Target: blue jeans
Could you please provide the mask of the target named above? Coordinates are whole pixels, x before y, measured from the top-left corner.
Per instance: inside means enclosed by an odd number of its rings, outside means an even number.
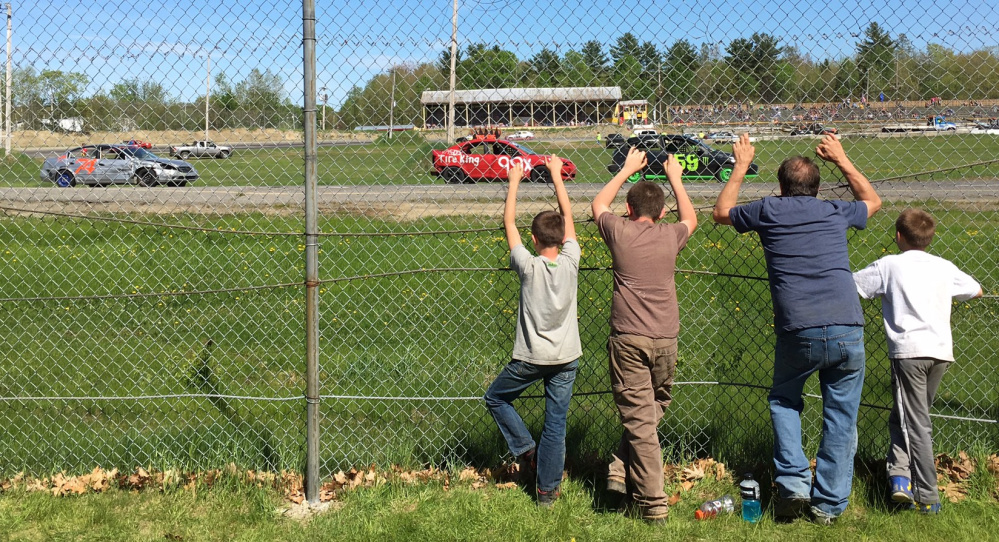
[[[783,498],[810,499],[813,511],[820,516],[838,517],[846,508],[851,491],[854,459],[857,447],[857,420],[865,369],[863,326],[824,326],[777,334],[773,385],[768,396],[774,433],[774,457],[779,495]],[[815,482],[813,487],[808,459],[802,449],[800,415],[804,406],[802,394],[806,380],[817,371],[822,395],[822,436],[817,453]]]
[[[565,459],[565,439],[567,414],[579,360],[559,365],[537,365],[513,359],[502,371],[490,386],[484,397],[487,406],[514,456],[519,456],[535,448],[535,441],[512,404],[534,381],[543,380],[545,397],[545,417],[539,445],[537,445],[537,488],[546,492],[558,488],[561,482]]]

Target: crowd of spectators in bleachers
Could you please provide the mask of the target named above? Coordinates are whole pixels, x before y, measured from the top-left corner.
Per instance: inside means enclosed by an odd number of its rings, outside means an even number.
[[[980,120],[999,117],[999,103],[987,104],[974,100],[948,102],[934,98],[922,104],[909,102],[874,102],[846,99],[837,103],[780,105],[742,103],[708,106],[686,106],[669,108],[669,121],[674,124],[695,124],[813,122],[864,121],[890,121],[919,120],[935,116],[942,116],[973,120]]]

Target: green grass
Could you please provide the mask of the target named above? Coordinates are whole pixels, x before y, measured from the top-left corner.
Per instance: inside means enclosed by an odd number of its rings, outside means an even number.
[[[552,509],[539,509],[522,489],[500,490],[490,486],[474,491],[468,483],[458,483],[446,491],[440,482],[409,484],[396,481],[382,486],[343,493],[330,511],[303,522],[278,515],[277,510],[284,506],[274,491],[229,483],[195,492],[185,491],[127,493],[117,490],[77,497],[56,498],[42,493],[8,492],[0,495],[0,532],[6,533],[5,540],[259,540],[575,540],[780,540],[784,541],[845,540],[893,541],[908,538],[915,531],[924,540],[975,541],[990,540],[999,522],[999,507],[988,493],[972,485],[971,498],[961,503],[947,503],[939,516],[917,516],[912,512],[889,509],[865,479],[857,479],[849,508],[834,526],[821,527],[802,520],[791,524],[776,524],[767,512],[759,524],[745,524],[737,514],[704,521],[694,521],[693,512],[702,501],[736,491],[731,484],[718,482],[702,483],[683,495],[666,524],[650,525],[623,515],[598,487],[597,475],[574,476],[563,485],[563,496]]]
[[[304,296],[301,286],[236,291],[225,289],[301,282],[304,246],[299,237],[230,235],[75,220],[4,217],[0,231],[0,297],[29,299],[3,302],[4,318],[0,320],[0,397],[113,396],[213,393],[279,398],[301,397],[304,392]],[[320,253],[321,277],[328,280],[320,289],[320,358],[323,395],[321,428],[323,472],[372,462],[417,465],[451,460],[482,465],[497,461],[506,450],[479,397],[509,357],[518,292],[517,277],[507,270],[507,245],[498,230],[436,236],[324,237]],[[735,383],[739,385],[679,385],[661,429],[668,459],[679,460],[708,453],[737,465],[763,464],[769,456],[770,427],[765,398],[772,361],[772,314],[765,275],[758,237],[715,226],[702,214],[702,226],[680,256],[678,282],[682,326],[678,381]],[[304,464],[304,401],[279,402],[188,398],[102,401],[7,401],[0,403],[0,471],[88,470],[94,466],[212,468],[234,461],[251,468],[301,468]],[[610,298],[610,258],[592,223],[579,227],[583,256],[579,296],[580,326],[584,348],[569,427],[570,462],[608,454],[621,429],[609,393],[605,346]],[[946,375],[936,412],[994,420],[999,382],[991,367],[996,335],[994,298],[956,306],[953,318],[959,363]],[[994,292],[999,273],[987,255],[996,253],[999,236],[995,212],[967,213],[926,204],[942,224],[931,251],[953,260]],[[881,408],[890,404],[887,363],[878,306],[867,302],[869,363],[864,402]],[[994,424],[939,419],[935,436],[940,452],[979,446],[995,450],[999,439]],[[860,268],[890,249],[890,231],[898,208],[887,208],[863,231],[851,234],[853,268]],[[298,218],[239,215],[203,218],[214,227],[292,232],[301,226]],[[884,454],[886,411],[865,407],[861,417],[861,458],[876,459]],[[325,231],[417,231],[440,224],[405,224],[335,215],[326,217]],[[806,448],[814,450],[819,432],[816,400],[806,408]],[[542,401],[528,397],[521,408],[530,427],[540,428]],[[150,297],[52,300],[48,297],[144,294]],[[465,218],[451,227],[496,227],[493,221]],[[416,398],[408,401],[377,401],[349,398],[367,395]],[[418,272],[422,269],[461,267],[484,271]],[[156,219],[190,224],[192,215]],[[365,275],[403,271],[400,275],[363,279]],[[158,295],[196,291],[196,295]]]
[[[856,165],[872,180],[961,166],[994,159],[999,153],[999,137],[964,134],[945,134],[886,138],[849,136],[844,144]],[[318,151],[318,183],[322,186],[441,184],[440,179],[431,175],[431,149],[447,147],[442,143],[420,142],[417,138],[409,137],[401,140],[364,145],[320,147]],[[224,160],[190,159],[200,175],[194,186],[301,186],[304,166],[303,150],[299,148],[272,149],[237,149],[231,158]],[[598,183],[607,181],[611,152],[595,141],[571,141],[554,136],[530,142],[528,146],[541,154],[555,153],[571,159],[578,167],[577,183]],[[781,161],[791,155],[813,156],[818,140],[806,137],[756,142],[756,160],[762,174],[754,182],[772,182]],[[38,178],[42,158],[32,159],[16,153],[14,158],[0,163],[1,183],[6,186],[51,186]],[[999,165],[993,164],[935,175],[936,179],[994,178],[999,170]],[[731,152],[731,145],[714,145],[720,149]]]
[[[0,472],[86,471],[94,466],[212,468],[234,461],[251,468],[300,469],[304,464],[304,295],[302,282],[305,246],[300,236],[240,235],[73,219],[0,217],[0,296],[5,317],[0,319],[0,396],[44,399],[0,401]],[[441,217],[406,222],[325,212],[320,221],[324,232],[398,232],[398,237],[323,236],[320,250],[320,354],[322,394],[321,446],[323,472],[372,462],[416,465],[454,461],[487,465],[505,454],[505,446],[478,398],[509,357],[518,291],[497,217]],[[678,385],[661,429],[668,459],[679,460],[708,453],[739,466],[767,463],[771,436],[765,397],[772,363],[772,316],[759,238],[716,226],[702,213],[701,226],[681,255],[677,279],[682,323],[678,381],[726,383]],[[605,366],[611,259],[591,222],[578,227],[583,254],[579,296],[580,326],[584,347],[569,424],[570,462],[607,455],[620,433]],[[994,420],[999,410],[999,378],[991,368],[997,330],[995,298],[957,305],[953,316],[958,362],[948,373],[934,409],[941,414]],[[850,139],[850,153],[871,178],[959,165],[998,155],[997,139],[977,136]],[[440,182],[426,174],[430,144],[386,141],[370,145],[320,148],[320,184],[415,184]],[[991,256],[999,252],[998,213],[918,201],[942,224],[931,251],[954,261],[994,294],[999,274]],[[205,185],[300,185],[301,149],[240,150],[229,160],[196,160]],[[878,304],[865,302],[869,363],[861,421],[860,457],[873,460],[884,455],[890,387]],[[219,229],[278,233],[303,231],[302,218],[254,214],[112,215],[103,216]],[[852,267],[857,269],[892,250],[892,224],[901,207],[889,203],[865,231],[850,233]],[[999,432],[993,423],[939,419],[935,438],[940,451],[999,446]],[[582,182],[601,182],[610,153],[595,142],[572,143],[554,139],[530,144],[539,152],[565,154],[580,164]],[[758,142],[757,158],[768,181],[784,155],[810,152],[815,139]],[[38,162],[21,156],[4,164],[8,186],[37,186]],[[66,401],[49,397],[159,396],[176,394],[217,394],[271,398],[275,401],[197,397]],[[521,407],[529,427],[540,428],[543,404],[533,388]],[[806,447],[814,452],[819,432],[816,399],[805,408]],[[995,167],[960,171],[952,177],[994,176]],[[405,234],[442,229],[482,231],[425,236]],[[407,401],[364,400],[357,396],[406,397]]]

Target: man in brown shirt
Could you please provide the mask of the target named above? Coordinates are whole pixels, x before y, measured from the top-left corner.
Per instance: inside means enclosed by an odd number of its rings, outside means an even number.
[[[611,332],[608,344],[610,372],[613,394],[624,428],[619,447],[609,467],[607,490],[626,494],[630,483],[632,497],[646,521],[664,521],[668,515],[667,497],[664,490],[662,453],[657,430],[665,407],[671,402],[671,389],[676,365],[679,316],[674,278],[675,258],[697,226],[696,214],[681,181],[682,168],[675,156],[670,155],[666,169],[667,177],[677,200],[679,223],[657,223],[665,214],[665,196],[659,184],[643,181],[628,190],[626,207],[627,217],[619,217],[610,212],[610,205],[628,177],[643,169],[647,163],[645,153],[631,148],[621,171],[597,194],[592,203],[593,215],[600,232],[612,255],[614,284],[610,320]]]

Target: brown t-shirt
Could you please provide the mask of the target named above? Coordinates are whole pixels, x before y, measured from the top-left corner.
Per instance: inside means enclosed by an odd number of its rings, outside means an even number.
[[[656,339],[677,337],[679,330],[679,314],[674,277],[676,257],[679,251],[686,245],[689,235],[686,225],[679,223],[654,223],[633,221],[605,211],[595,220],[600,232],[612,255],[614,282],[610,322],[611,330],[618,333],[634,334]]]

